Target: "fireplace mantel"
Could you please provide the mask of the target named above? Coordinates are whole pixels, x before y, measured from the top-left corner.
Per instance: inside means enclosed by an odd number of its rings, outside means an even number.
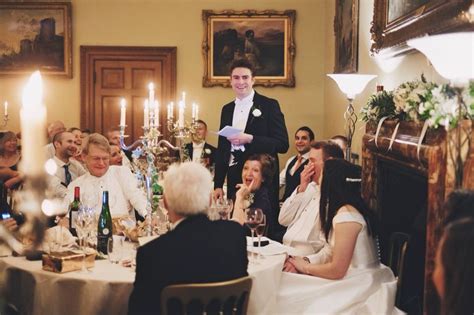
[[[362,156],[362,194],[364,199],[372,209],[380,211],[377,200],[377,177],[378,165],[379,161],[387,161],[391,163],[408,169],[412,172],[426,177],[428,192],[426,210],[426,238],[424,296],[424,314],[430,314],[437,313],[438,300],[431,279],[431,275],[434,268],[435,251],[441,235],[440,227],[446,215],[443,211],[442,206],[446,197],[454,188],[455,178],[451,161],[448,157],[448,139],[453,131],[448,132],[441,127],[436,130],[428,129],[420,146],[417,146],[424,124],[412,122],[401,122],[391,147],[389,151],[391,141],[397,122],[386,120],[381,127],[376,141],[376,132],[377,126],[373,124],[366,124],[366,133],[363,137]],[[465,162],[463,188],[474,189],[474,145],[471,145],[468,160]],[[472,124],[472,121],[464,121],[463,124]],[[470,139],[474,139],[473,132]]]

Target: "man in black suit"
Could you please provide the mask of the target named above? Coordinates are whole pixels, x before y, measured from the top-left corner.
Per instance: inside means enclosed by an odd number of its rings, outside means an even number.
[[[199,164],[194,162],[188,162],[178,165],[172,165],[168,170],[164,179],[164,200],[172,226],[172,230],[156,239],[139,248],[137,254],[136,277],[133,290],[129,302],[128,314],[160,314],[160,297],[162,289],[166,286],[174,284],[218,282],[230,280],[246,276],[248,263],[245,232],[242,226],[233,221],[210,221],[206,215],[206,211],[209,206],[212,189],[212,179],[209,171]]]
[[[278,213],[278,192],[279,188],[278,177],[279,172],[278,153],[286,153],[289,147],[289,141],[283,113],[281,111],[278,101],[259,94],[252,89],[255,81],[253,66],[246,60],[241,59],[234,62],[231,67],[230,82],[237,98],[223,107],[221,112],[220,129],[226,126],[232,126],[243,131],[237,134],[227,137],[219,136],[216,158],[214,185],[214,197],[219,198],[223,196],[222,187],[227,176],[227,198],[235,198],[236,185],[242,182],[241,176],[243,165],[247,157],[256,153],[268,153],[276,160],[275,170],[270,195],[272,206]]]
[[[206,142],[207,128],[207,124],[202,120],[196,120],[196,126],[195,133],[193,136],[192,142],[186,144],[184,150],[184,154],[186,155],[186,159],[196,162],[201,163],[208,168],[215,164],[215,154],[216,148]]]

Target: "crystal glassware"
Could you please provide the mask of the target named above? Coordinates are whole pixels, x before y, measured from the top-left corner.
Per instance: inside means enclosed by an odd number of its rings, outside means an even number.
[[[258,226],[262,221],[264,216],[263,211],[259,208],[249,208],[245,210],[245,223],[249,228],[251,231],[251,245],[253,248],[254,244],[254,236],[256,229]],[[255,263],[257,263],[258,262],[253,259],[251,260]],[[252,256],[253,258],[253,253]]]

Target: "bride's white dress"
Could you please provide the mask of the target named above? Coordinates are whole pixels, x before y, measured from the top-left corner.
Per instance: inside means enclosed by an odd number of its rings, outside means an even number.
[[[372,237],[368,234],[366,222],[361,214],[357,212],[348,212],[341,209],[333,219],[333,231],[335,224],[346,222],[356,222],[361,224],[362,228],[358,235],[350,266],[344,278],[339,280],[330,280],[312,276],[284,272],[281,279],[277,309],[279,314],[391,314],[400,312],[394,306],[396,290],[396,280],[391,270],[386,266],[380,263],[375,242]],[[331,235],[329,241],[330,245],[334,246],[335,238]]]

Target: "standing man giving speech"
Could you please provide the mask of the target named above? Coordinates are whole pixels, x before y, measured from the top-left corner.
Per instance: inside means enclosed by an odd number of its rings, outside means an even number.
[[[219,136],[216,158],[214,185],[214,196],[218,198],[223,196],[222,186],[227,175],[227,198],[235,198],[236,185],[242,181],[241,176],[243,165],[247,157],[256,153],[268,153],[276,160],[274,179],[278,179],[279,166],[277,154],[287,152],[289,145],[288,135],[283,114],[277,101],[259,94],[252,89],[255,82],[254,70],[251,64],[246,60],[235,60],[231,66],[230,82],[236,96],[235,100],[223,106],[221,113],[220,129],[229,126],[242,130],[241,132],[227,137]],[[278,211],[278,180],[274,180],[270,194],[273,208]]]

